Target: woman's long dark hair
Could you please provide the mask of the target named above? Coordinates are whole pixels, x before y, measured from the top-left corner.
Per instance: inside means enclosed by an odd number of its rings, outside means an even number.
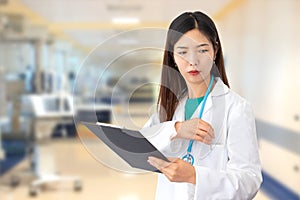
[[[166,44],[164,53],[162,70],[160,90],[158,100],[158,107],[160,120],[161,122],[168,121],[172,120],[173,115],[177,106],[179,102],[179,99],[182,94],[187,88],[187,86],[184,79],[180,73],[176,65],[174,60],[174,56],[173,52],[175,43],[179,40],[181,36],[187,32],[196,28],[203,34],[207,37],[208,40],[212,43],[215,53],[216,53],[215,62],[218,72],[214,72],[214,68],[211,73],[216,73],[215,75],[219,76],[225,84],[229,87],[228,79],[227,78],[224,65],[224,61],[222,49],[219,37],[216,27],[214,23],[208,16],[201,12],[197,11],[198,12],[186,12],[177,17],[170,25],[167,36]]]

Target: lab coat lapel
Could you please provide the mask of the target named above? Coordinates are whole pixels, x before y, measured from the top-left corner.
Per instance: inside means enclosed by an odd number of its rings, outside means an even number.
[[[205,118],[206,113],[207,115],[206,111],[207,113],[212,107],[212,102],[211,95],[209,95],[207,99],[206,104],[205,104],[202,118]],[[203,100],[198,106],[194,113],[193,114],[191,118],[191,119],[194,118],[199,118],[200,109],[201,109],[203,102]]]
[[[212,108],[213,104],[212,98],[211,94],[209,94],[207,99],[206,102],[205,106],[204,107],[203,115],[206,115],[208,111]]]
[[[213,98],[226,94],[228,92],[228,88],[223,82],[220,78],[215,79],[217,80],[217,81],[212,91],[209,95],[207,99],[207,100],[204,110],[203,114],[206,114],[213,106]]]

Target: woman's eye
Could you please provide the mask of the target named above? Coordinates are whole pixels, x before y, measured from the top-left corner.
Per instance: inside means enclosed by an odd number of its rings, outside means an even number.
[[[205,49],[200,50],[198,52],[200,53],[204,53],[209,51]]]
[[[179,55],[183,55],[187,53],[186,51],[181,51],[183,52],[178,52]]]

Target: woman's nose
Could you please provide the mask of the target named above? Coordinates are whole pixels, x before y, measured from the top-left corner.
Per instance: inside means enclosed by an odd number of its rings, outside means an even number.
[[[190,66],[197,66],[198,65],[198,61],[197,57],[192,57],[191,60],[190,58],[188,62],[190,63]]]
[[[192,66],[197,66],[198,60],[197,55],[194,53],[190,53],[189,58],[188,56],[188,61],[191,67]]]

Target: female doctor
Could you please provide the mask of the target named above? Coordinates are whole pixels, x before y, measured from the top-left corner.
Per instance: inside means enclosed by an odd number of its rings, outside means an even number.
[[[148,137],[149,141],[168,157],[169,162],[153,157],[149,157],[148,162],[163,173],[159,175],[156,195],[156,199],[160,200],[209,199],[233,199],[244,200],[254,198],[262,181],[260,160],[259,159],[254,117],[249,103],[232,91],[229,86],[225,71],[221,43],[214,23],[208,16],[200,12],[186,12],[177,17],[171,24],[168,31],[163,63],[157,113],[152,116],[141,132]]]

